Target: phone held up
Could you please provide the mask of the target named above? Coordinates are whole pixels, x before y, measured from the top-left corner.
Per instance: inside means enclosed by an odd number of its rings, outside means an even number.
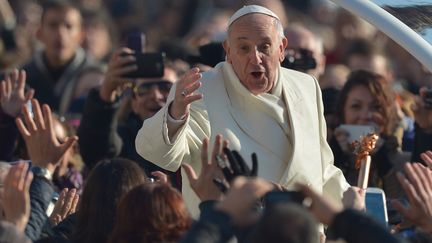
[[[387,212],[386,199],[384,191],[382,189],[373,187],[370,187],[366,189],[366,197],[365,201],[366,209],[366,213],[377,220],[377,221],[381,223],[385,226],[388,226],[388,217]]]
[[[137,70],[124,76],[130,78],[161,78],[164,74],[164,53],[158,52],[144,52],[145,48],[145,35],[141,32],[131,32],[127,38],[127,47],[133,50],[135,52],[132,54],[122,54],[125,55],[134,55],[136,60]]]

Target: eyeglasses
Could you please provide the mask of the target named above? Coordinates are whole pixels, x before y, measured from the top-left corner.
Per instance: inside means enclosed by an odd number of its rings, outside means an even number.
[[[164,95],[168,95],[169,92],[173,84],[172,82],[165,80],[157,80],[159,81],[146,82],[134,87],[133,90],[134,94],[140,97],[150,94],[153,88],[158,88],[160,92]]]

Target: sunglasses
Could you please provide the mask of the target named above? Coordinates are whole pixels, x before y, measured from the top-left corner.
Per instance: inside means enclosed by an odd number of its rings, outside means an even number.
[[[172,82],[165,80],[157,80],[159,81],[146,82],[134,87],[133,90],[134,94],[140,97],[150,94],[153,88],[158,88],[158,89],[162,94],[167,95],[169,92],[173,84]]]

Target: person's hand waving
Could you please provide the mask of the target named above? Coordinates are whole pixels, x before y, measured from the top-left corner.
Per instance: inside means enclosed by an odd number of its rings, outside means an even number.
[[[212,154],[210,158],[208,156],[208,138],[204,139],[201,151],[201,171],[198,177],[195,171],[189,164],[184,164],[182,165],[188,177],[191,187],[197,195],[202,201],[211,200],[218,200],[222,197],[222,193],[217,187],[214,182],[214,179],[218,179],[223,177],[222,173],[216,162],[216,156],[222,156],[222,148],[227,147],[228,143],[226,140],[224,142],[221,135],[217,135],[215,141]]]
[[[169,114],[175,119],[179,120],[189,113],[190,105],[194,101],[202,99],[203,95],[198,93],[194,93],[201,85],[200,80],[202,76],[198,68],[193,68],[187,72],[180,80],[176,82],[175,97],[169,108]]]
[[[16,121],[17,126],[26,144],[30,159],[32,160],[33,165],[48,169],[51,174],[54,173],[55,168],[60,161],[60,160],[69,148],[73,146],[78,139],[76,136],[71,137],[67,137],[65,142],[61,144],[56,137],[54,131],[51,111],[48,105],[44,104],[41,109],[39,103],[36,99],[32,99],[32,109],[33,107],[34,118],[32,118],[28,109],[24,104],[23,109],[23,113],[25,124],[21,118],[17,118]]]
[[[30,215],[30,199],[29,190],[31,182],[33,178],[32,172],[28,172],[28,163],[22,162],[13,166],[9,171],[5,179],[4,184],[4,193],[3,206],[5,214],[5,220],[15,225],[17,229],[23,232],[28,222]]]
[[[12,117],[16,117],[20,114],[22,105],[29,101],[33,97],[34,93],[33,88],[24,93],[26,78],[26,72],[23,70],[18,71],[17,68],[10,73],[5,76],[5,80],[1,81],[0,86],[0,97],[1,109],[7,114]]]

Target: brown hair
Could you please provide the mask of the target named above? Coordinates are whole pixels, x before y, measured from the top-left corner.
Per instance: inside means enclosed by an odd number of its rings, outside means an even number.
[[[339,100],[337,105],[336,114],[338,118],[339,123],[344,123],[345,119],[345,114],[344,110],[347,99],[352,89],[358,86],[363,86],[367,88],[376,99],[379,105],[379,111],[383,117],[385,126],[383,130],[383,135],[389,136],[393,134],[395,128],[398,121],[394,99],[394,95],[389,86],[385,85],[387,83],[384,77],[378,74],[363,70],[359,70],[351,73],[348,78],[346,82],[339,95]]]
[[[145,182],[147,178],[141,168],[134,162],[130,160],[122,158],[114,158],[100,161],[91,171],[88,178],[82,195],[77,217],[75,229],[72,239],[76,242],[106,242],[109,234],[112,230],[114,224],[117,205],[121,199],[125,195],[133,188]]]
[[[175,188],[163,183],[148,183],[136,187],[127,194],[120,203],[117,210],[117,216],[114,228],[108,242],[111,243],[126,243],[163,242],[177,242],[181,237],[189,228],[192,223],[192,219],[186,207],[181,195]]]

